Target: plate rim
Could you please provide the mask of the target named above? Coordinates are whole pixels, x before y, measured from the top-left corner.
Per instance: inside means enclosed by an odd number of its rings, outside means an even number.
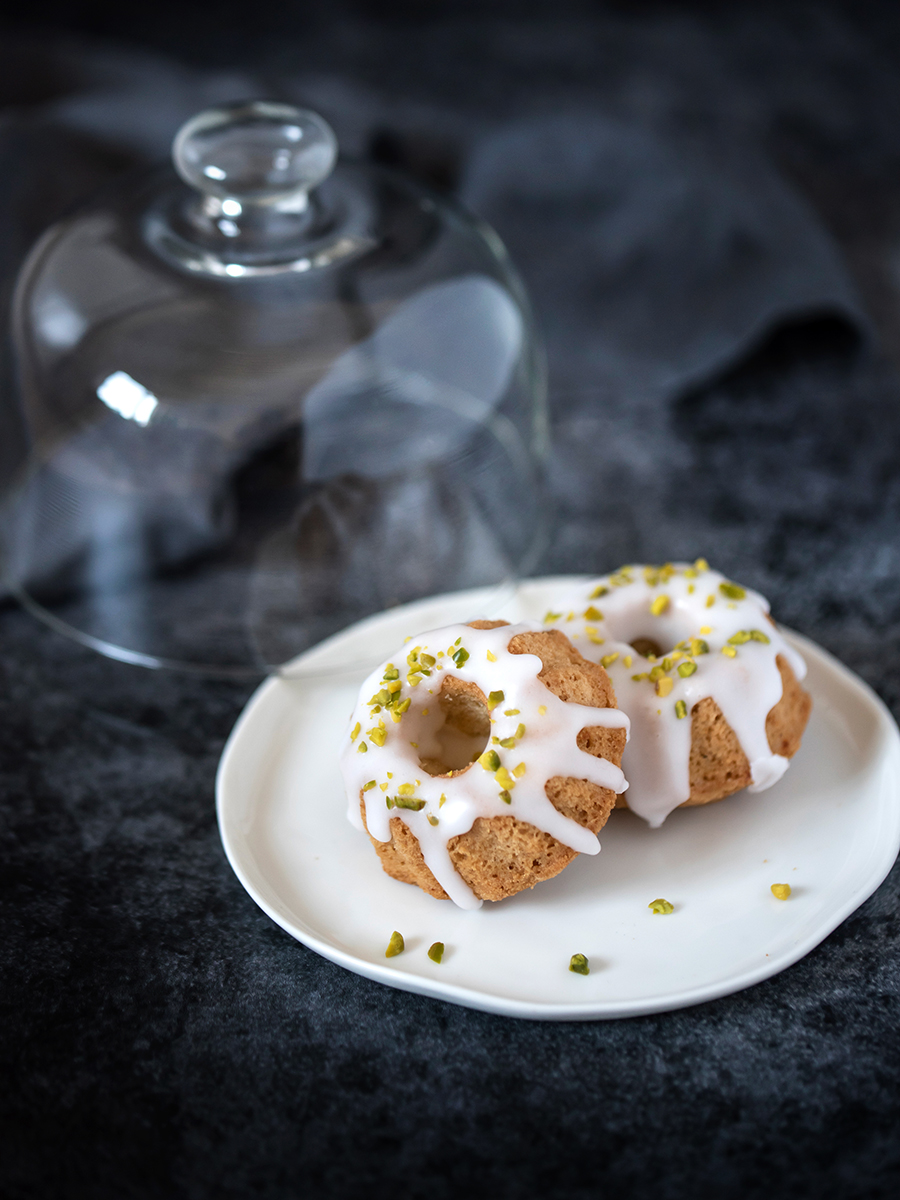
[[[777,975],[810,953],[879,888],[892,868],[900,851],[900,805],[881,804],[882,836],[878,837],[873,865],[865,882],[860,885],[813,931],[771,961],[717,982],[631,1001],[550,1002],[522,1000],[406,972],[368,960],[344,950],[280,912],[258,890],[243,868],[238,845],[233,844],[227,821],[227,787],[244,729],[271,692],[290,685],[315,686],[309,676],[271,675],[251,694],[233,727],[223,749],[216,774],[216,813],[220,839],[229,863],[239,882],[257,906],[286,933],[323,957],[356,974],[391,987],[493,1014],[531,1020],[572,1021],[625,1019],[691,1007],[742,991]],[[803,635],[781,626],[788,640],[805,656],[817,659],[872,710],[885,743],[883,753],[886,766],[893,762],[894,773],[900,780],[900,731],[887,705],[868,684],[825,649]],[[518,592],[532,584],[551,586],[594,577],[569,575],[524,580]]]

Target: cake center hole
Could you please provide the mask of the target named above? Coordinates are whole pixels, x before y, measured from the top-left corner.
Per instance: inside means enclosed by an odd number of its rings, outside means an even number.
[[[694,616],[677,603],[673,603],[659,616],[650,616],[643,604],[632,607],[625,611],[608,613],[605,623],[605,631],[612,640],[631,646],[637,654],[647,657],[653,656],[659,658],[668,654],[683,640],[698,635]]]
[[[652,655],[658,657],[662,656],[663,650],[660,644],[654,639],[647,637],[638,637],[631,639],[630,646],[640,655],[647,657]]]
[[[438,700],[436,716],[440,722],[434,727],[428,754],[420,755],[421,767],[431,775],[442,775],[463,770],[477,760],[486,748],[490,735],[490,719],[488,709],[480,690],[474,685],[448,675],[443,681]]]

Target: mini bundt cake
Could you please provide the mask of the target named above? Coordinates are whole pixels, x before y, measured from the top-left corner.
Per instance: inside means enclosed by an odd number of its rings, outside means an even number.
[[[476,907],[483,899],[500,900],[558,874],[579,853],[598,853],[597,835],[626,785],[620,766],[628,725],[603,666],[586,660],[561,632],[536,626],[479,621],[424,633],[367,679],[351,719],[341,756],[352,821],[367,831],[386,872],[396,879],[417,885],[436,899],[450,898],[463,907]]]

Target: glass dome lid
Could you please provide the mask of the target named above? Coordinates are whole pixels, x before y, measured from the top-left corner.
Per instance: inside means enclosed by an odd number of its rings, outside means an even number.
[[[28,446],[23,466],[4,496],[0,540],[6,584],[35,613],[94,648],[123,660],[233,676],[275,670],[355,621],[403,603],[482,587],[485,611],[533,564],[542,529],[540,470],[546,431],[544,382],[525,293],[495,233],[453,205],[390,171],[338,159],[335,135],[318,115],[285,105],[259,102],[208,110],[190,120],[174,138],[173,165],[113,190],[47,232],[26,261],[16,287],[12,327],[13,392]],[[460,599],[459,619],[469,619],[471,601]]]

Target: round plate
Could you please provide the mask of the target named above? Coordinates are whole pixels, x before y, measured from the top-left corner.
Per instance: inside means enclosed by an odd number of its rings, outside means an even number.
[[[284,676],[266,681],[250,700],[225,747],[217,779],[218,824],[229,861],[249,895],[276,923],[307,946],[348,969],[394,987],[509,1016],[561,1020],[613,1018],[677,1009],[738,991],[780,972],[806,954],[879,887],[900,849],[900,735],[886,707],[866,685],[822,649],[795,634],[789,637],[808,662],[813,711],[801,750],[784,779],[763,794],[740,793],[716,805],[678,810],[656,831],[628,811],[616,811],[601,833],[601,855],[579,857],[560,875],[530,891],[468,913],[386,876],[366,837],[350,826],[338,762],[338,743],[364,675],[335,675],[327,682]],[[347,657],[346,639],[382,646],[387,626],[402,638],[441,624],[441,597],[370,619],[302,657],[301,670]],[[530,580],[500,612],[510,620],[541,618],[559,591],[575,579]],[[406,951],[388,960],[383,954],[393,929],[404,934]],[[590,976],[568,972],[571,954],[588,955]],[[671,915],[654,915],[647,906],[660,896],[675,905]],[[789,883],[793,893],[786,903],[771,895],[770,884]],[[425,951],[437,940],[446,946],[442,964],[431,962]],[[479,615],[480,592],[472,592],[471,615]]]

